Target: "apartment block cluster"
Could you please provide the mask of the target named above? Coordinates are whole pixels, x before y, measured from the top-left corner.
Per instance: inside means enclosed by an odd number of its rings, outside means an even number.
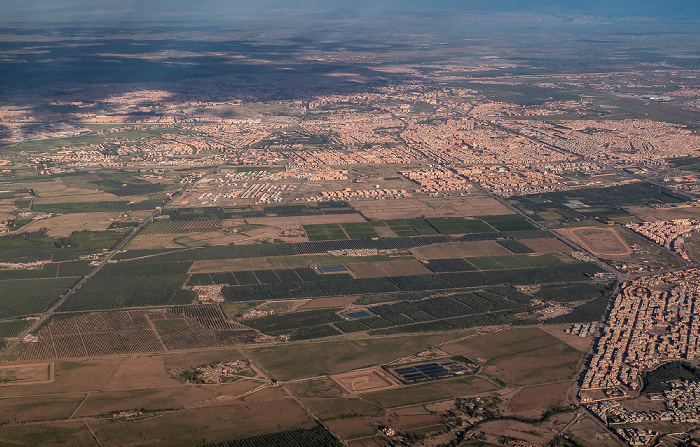
[[[296,190],[297,185],[293,184],[259,183],[255,183],[251,184],[247,183],[234,183],[220,192],[214,191],[201,193],[197,199],[200,203],[205,204],[211,202],[215,203],[225,199],[254,199],[256,204],[265,203],[279,202],[290,193]]]
[[[378,199],[399,198],[405,198],[413,196],[407,190],[390,188],[388,189],[377,188],[373,189],[356,189],[346,188],[342,190],[330,191],[320,191],[320,197],[312,197],[307,200],[312,200],[316,199],[321,200],[332,199],[351,199],[374,198]]]
[[[590,335],[596,335],[599,329],[597,322],[589,322],[591,323],[575,324],[569,328],[565,329],[565,333],[576,335],[580,337],[586,337]]]
[[[623,284],[613,301],[611,310],[583,381],[582,390],[614,388],[623,385],[634,390],[640,387],[642,371],[651,369],[665,361],[686,359],[693,360],[700,354],[700,270],[694,268],[685,270],[644,277]]]
[[[518,170],[514,171],[506,166],[493,165],[486,167],[457,168],[456,171],[464,176],[471,181],[478,184],[482,187],[489,189],[495,194],[500,196],[507,197],[514,195],[519,195],[539,193],[560,189],[558,178],[552,175],[540,172]]]
[[[320,166],[316,167],[289,167],[284,171],[274,173],[270,175],[270,179],[305,179],[313,182],[324,181],[332,181],[347,180],[349,177],[349,173],[347,169],[335,169],[325,166]]]
[[[366,144],[377,145],[396,145],[400,143],[396,135],[399,129],[403,127],[405,123],[386,112],[358,112],[353,113],[335,112],[325,120],[305,121],[303,128],[318,134],[333,134],[337,142],[347,147],[362,146]]]
[[[684,248],[684,244],[685,238],[690,236],[690,233],[700,230],[700,221],[689,219],[680,219],[669,221],[658,221],[639,223],[627,223],[626,227],[638,233],[654,242],[680,254],[685,260],[690,261],[689,255]]]
[[[422,186],[417,192],[428,193],[432,193],[452,191],[460,191],[469,190],[471,186],[466,179],[450,169],[439,167],[430,167],[426,168],[420,168],[398,171],[402,176]]]
[[[596,160],[646,164],[658,160],[697,155],[700,147],[700,137],[681,125],[649,120],[598,121],[586,120],[549,122],[541,121],[533,121],[514,123],[504,120],[499,121],[499,125],[511,128],[520,127],[522,132],[528,132],[542,142],[585,157],[591,160]]]
[[[291,151],[284,151],[280,153],[293,164],[299,166],[339,165],[360,164],[410,164],[425,160],[426,159],[417,152],[404,148],[388,147],[390,148],[378,147],[372,147],[371,149],[349,152],[332,149],[328,149],[316,151],[305,150]]]

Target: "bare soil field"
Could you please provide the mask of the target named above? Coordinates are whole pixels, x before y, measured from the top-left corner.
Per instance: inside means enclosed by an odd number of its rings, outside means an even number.
[[[313,299],[309,301],[305,304],[301,306],[296,310],[308,310],[312,309],[333,308],[344,308],[350,305],[355,301],[361,297],[357,296],[343,296],[341,297],[332,297]]]
[[[68,419],[79,406],[85,397],[84,393],[69,394],[45,396],[41,395],[0,399],[0,423],[14,423],[56,419]]]
[[[388,199],[386,200],[377,200],[357,201],[351,202],[351,206],[368,218],[373,219],[386,220],[406,218],[413,218],[417,216],[425,215],[434,211],[433,209],[418,199]]]
[[[471,194],[464,197],[436,198],[430,198],[420,199],[431,208],[438,210],[446,208],[450,208],[456,212],[455,216],[462,217],[470,217],[488,215],[504,215],[513,214],[513,212],[495,199],[488,196],[475,194]]]
[[[423,260],[432,259],[444,259],[466,257],[495,256],[500,255],[512,255],[512,252],[494,241],[474,241],[472,242],[458,242],[437,244],[414,248],[410,252],[419,259]]]
[[[295,382],[291,382],[284,385],[291,393],[300,398],[340,398],[344,390],[334,381],[328,377],[320,377],[309,380]]]
[[[126,249],[159,249],[161,248],[166,249],[168,248],[179,249],[186,247],[182,244],[175,242],[176,239],[182,236],[181,234],[139,234],[130,241],[126,247]]]
[[[384,447],[388,445],[384,437],[373,437],[369,438],[366,438],[349,441],[348,444],[349,447]]]
[[[423,274],[432,274],[433,272],[428,269],[424,264],[416,260],[406,260],[404,261],[391,261],[379,263],[378,262],[377,267],[386,273],[386,276],[422,275]]]
[[[297,403],[291,399],[275,399],[274,404],[270,401],[258,402],[227,401],[225,404],[180,411],[143,419],[116,421],[105,419],[90,421],[90,425],[96,433],[102,446],[167,445],[179,445],[188,440],[193,443],[213,443],[300,428],[311,428],[314,423]],[[206,426],[206,431],[201,430]]]
[[[583,245],[594,254],[598,256],[623,256],[631,254],[631,250],[617,232],[612,228],[586,227],[570,229],[568,233],[577,242]]]
[[[540,328],[578,350],[584,352],[588,352],[594,337],[592,336],[582,337],[564,332],[565,329],[571,327],[571,324],[564,324],[552,325],[547,324],[539,326]]]
[[[378,432],[377,426],[381,424],[381,419],[377,418],[363,417],[354,417],[328,421],[324,424],[334,433],[338,436],[344,439],[352,439],[372,436]]]
[[[135,355],[131,356],[95,358],[75,361],[55,362],[55,378],[53,382],[41,384],[31,384],[19,386],[10,386],[3,388],[2,393],[3,397],[7,397],[99,391],[171,386],[180,386],[181,382],[172,377],[165,369],[163,357],[147,355]]]
[[[666,220],[689,219],[700,219],[700,207],[689,207],[657,208],[653,208],[642,206],[636,206],[623,208],[643,221],[659,221]]]
[[[413,431],[417,429],[439,425],[441,424],[441,419],[439,415],[427,411],[423,405],[397,409],[388,412],[385,425],[404,431]]]
[[[121,198],[113,194],[104,192],[98,189],[90,189],[74,187],[69,186],[59,181],[51,183],[36,183],[31,186],[34,190],[36,195],[35,204],[50,204],[80,202],[113,201],[125,200],[125,198]]]
[[[359,278],[369,278],[386,277],[387,275],[385,272],[377,267],[379,263],[369,262],[361,262],[359,263],[353,263],[346,266],[350,271],[354,277]]]
[[[487,441],[495,441],[504,437],[509,437],[537,445],[546,445],[557,433],[556,429],[548,424],[535,426],[536,425],[510,420],[500,420],[498,421],[492,421],[484,423],[479,426],[479,430],[485,433],[487,437]]]
[[[0,439],[6,441],[6,445],[29,445],[37,447],[64,445],[74,447],[98,447],[97,443],[92,436],[88,428],[80,421],[70,421],[68,422],[48,422],[37,424],[8,425],[0,427]]]
[[[398,338],[370,339],[308,343],[292,343],[284,345],[263,347],[244,347],[247,353],[258,362],[278,380],[289,380],[326,374],[334,374],[382,364],[424,351],[427,347],[462,337],[473,332],[470,330],[430,335],[403,336]]]
[[[373,200],[352,202],[351,205],[365,216],[371,218],[384,220],[413,218],[417,216],[434,217],[462,217],[488,215],[497,215],[512,214],[512,212],[499,202],[491,197],[470,195],[465,197],[458,197],[442,199],[405,199]]]
[[[0,369],[0,386],[24,385],[45,383],[53,381],[54,377],[54,363],[43,363],[40,364],[1,365]]]
[[[541,238],[537,239],[527,239],[519,241],[524,245],[530,248],[536,253],[569,252],[573,250],[569,246],[559,240],[555,238]]]
[[[376,417],[383,416],[386,411],[358,397],[315,398],[306,397],[301,399],[305,407],[306,407],[321,420],[328,420],[352,417],[355,416]]]
[[[250,380],[241,380],[230,384],[189,386],[185,384],[163,388],[154,388],[120,391],[109,391],[91,392],[74,417],[94,416],[112,412],[143,409],[150,411],[185,408],[194,405],[202,404],[215,399],[234,399],[244,393],[252,390],[259,386],[261,382]]]
[[[400,387],[401,386],[377,368],[370,368],[331,376],[331,379],[340,385],[346,392],[352,394],[370,392]]]
[[[234,243],[242,244],[251,243],[255,243],[257,239],[241,234],[232,234],[222,231],[212,231],[208,232],[195,233],[149,234],[139,234],[127,245],[127,249],[147,249],[170,248],[187,248],[202,247],[206,245],[226,245]]]
[[[572,435],[578,444],[583,446],[598,447],[618,447],[624,445],[614,437],[596,421],[590,416],[586,416],[577,423],[570,427],[567,432]]]
[[[363,398],[368,401],[387,409],[443,400],[459,397],[484,395],[499,388],[488,380],[473,376],[459,378],[434,380],[415,385],[363,394]]]
[[[432,272],[420,262],[416,260],[407,260],[403,261],[391,261],[381,262],[359,263],[350,264],[347,266],[356,278],[371,278],[393,276],[413,275],[432,274]]]
[[[546,408],[552,406],[557,406],[566,400],[569,390],[575,385],[571,382],[559,383],[525,388],[518,392],[510,401],[510,411],[514,413],[527,413],[528,415],[533,412],[541,413]]]
[[[441,346],[441,348],[452,355],[464,355],[483,365],[485,373],[496,377],[511,385],[526,385],[541,384],[568,379],[576,373],[577,364],[583,353],[566,344],[557,338],[538,328],[518,328],[494,332],[455,343]]]
[[[240,360],[244,360],[243,355],[237,349],[230,348],[226,349],[222,349],[194,352],[190,351],[188,352],[168,353],[157,356],[162,359],[166,369],[187,368],[193,366],[201,365],[209,363]]]
[[[96,212],[92,213],[73,213],[61,215],[35,221],[25,226],[22,230],[27,232],[36,231],[42,228],[48,228],[47,236],[56,237],[68,237],[75,231],[102,231],[107,229],[118,213],[110,212]]]

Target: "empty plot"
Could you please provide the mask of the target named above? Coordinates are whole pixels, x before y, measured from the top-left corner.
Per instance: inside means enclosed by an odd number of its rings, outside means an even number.
[[[570,230],[569,232],[575,239],[586,247],[594,254],[598,256],[613,256],[628,255],[632,253],[631,249],[627,245],[616,231],[610,228],[585,227]]]
[[[373,278],[430,274],[432,272],[420,262],[416,260],[403,260],[401,261],[371,262],[348,264],[348,269],[353,273],[356,278]]]
[[[403,260],[401,261],[392,261],[377,263],[374,264],[380,269],[386,273],[386,276],[396,276],[419,275],[433,273],[420,262],[416,260]]]
[[[455,343],[442,346],[443,350],[453,355],[464,355],[484,365],[484,372],[494,376],[510,384],[519,385],[541,384],[568,379],[576,373],[576,365],[581,357],[582,353],[553,336],[538,328],[516,328],[490,333]]]
[[[444,243],[414,248],[410,251],[420,260],[457,258],[469,257],[507,255],[512,254],[509,250],[494,241],[473,241],[471,242],[460,242]]]
[[[3,365],[0,369],[0,386],[13,385],[22,385],[46,383],[53,381],[54,369],[53,363],[42,363],[40,364],[6,365]]]
[[[569,246],[559,240],[555,238],[538,238],[536,239],[524,239],[519,241],[524,245],[530,248],[536,253],[566,252],[573,250]]]
[[[539,411],[549,407],[555,407],[559,405],[566,399],[568,391],[573,385],[567,381],[563,383],[551,384],[541,386],[525,388],[520,391],[511,399],[510,406],[510,410],[516,413],[520,412]]]

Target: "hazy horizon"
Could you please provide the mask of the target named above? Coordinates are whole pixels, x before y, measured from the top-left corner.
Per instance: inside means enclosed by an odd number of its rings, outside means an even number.
[[[662,19],[696,20],[700,15],[700,3],[690,0],[640,1],[632,3],[595,0],[583,3],[575,1],[535,0],[526,2],[511,0],[438,0],[430,2],[411,0],[404,1],[392,0],[373,1],[363,0],[296,1],[264,0],[253,2],[206,0],[195,2],[180,0],[153,0],[145,2],[133,0],[107,0],[99,3],[87,0],[62,0],[48,2],[44,0],[30,0],[22,2],[0,0],[5,21],[111,21],[133,20],[137,22],[150,21],[206,21],[223,22],[246,18],[266,18],[279,17],[292,20],[296,17],[321,16],[352,18],[390,17],[394,15],[430,13],[523,14],[566,16],[585,16],[589,19],[621,19],[639,17],[649,20]]]

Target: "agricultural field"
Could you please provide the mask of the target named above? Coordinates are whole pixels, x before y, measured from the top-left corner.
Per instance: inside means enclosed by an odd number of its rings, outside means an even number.
[[[201,219],[203,220],[185,221],[156,221],[147,226],[141,233],[142,235],[183,233],[200,232],[212,231],[218,229],[221,221],[217,219]]]
[[[623,223],[635,219],[637,214],[641,216],[641,220],[648,220],[655,212],[653,206],[680,204],[687,200],[684,196],[669,189],[658,187],[649,183],[641,182],[622,185],[579,189],[572,191],[554,192],[509,198],[510,203],[523,211],[532,212],[531,217],[545,224],[551,228],[574,227],[590,224],[606,224],[610,221],[618,221]]]
[[[525,231],[538,229],[517,215],[506,215],[504,216],[487,216],[476,218],[447,217],[382,220],[374,220],[367,222],[348,222],[344,223],[306,224],[302,225],[309,241],[317,241],[370,239],[379,237],[379,232],[385,232],[387,228],[398,237],[475,234],[484,233],[494,233],[500,231]],[[487,222],[487,218],[496,222],[497,228]]]
[[[227,321],[219,308],[212,306],[199,307],[177,307],[166,309],[155,309],[147,311],[122,311],[86,313],[73,316],[69,314],[62,314],[53,318],[38,330],[36,343],[24,344],[11,352],[6,359],[19,361],[34,360],[50,360],[124,354],[159,352],[186,349],[197,349],[228,346],[256,340],[257,336],[249,327]]]
[[[588,281],[594,274],[602,271],[597,265],[589,263],[573,262],[564,263],[558,257],[548,256],[519,258],[514,256],[489,258],[495,265],[485,267],[477,262],[479,258],[467,258],[471,264],[485,269],[481,271],[454,272],[371,278],[353,278],[343,274],[324,275],[321,279],[296,283],[293,288],[280,284],[241,285],[224,287],[222,291],[224,297],[228,302],[255,301],[270,299],[294,299],[405,291],[406,292],[426,290],[446,290],[504,284],[527,285],[554,282]]]

